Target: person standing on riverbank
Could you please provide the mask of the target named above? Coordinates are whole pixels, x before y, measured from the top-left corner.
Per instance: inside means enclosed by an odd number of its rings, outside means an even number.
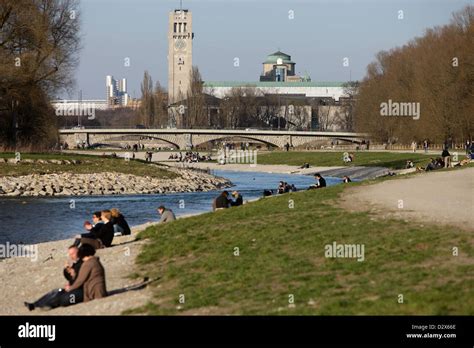
[[[176,220],[176,217],[174,213],[171,209],[166,209],[166,207],[164,206],[160,206],[157,210],[158,212],[161,216],[159,223],[164,223],[174,221]]]

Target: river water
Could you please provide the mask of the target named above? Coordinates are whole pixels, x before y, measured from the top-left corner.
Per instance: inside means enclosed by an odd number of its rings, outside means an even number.
[[[91,215],[95,211],[117,207],[124,215],[131,226],[159,220],[156,208],[161,205],[171,208],[177,216],[211,211],[212,200],[218,194],[217,190],[209,192],[177,193],[169,194],[104,196],[67,197],[31,198],[0,198],[0,244],[11,243],[22,243],[29,244],[71,238],[76,234],[85,232],[82,227],[85,220],[91,220]],[[235,185],[228,191],[237,190],[243,195],[244,200],[261,197],[264,189],[276,189],[279,181],[285,181],[294,185],[299,189],[304,189],[315,182],[313,177],[301,175],[260,173],[255,172],[215,171],[213,174],[227,178]],[[326,178],[328,185],[333,185],[342,181],[337,178]]]

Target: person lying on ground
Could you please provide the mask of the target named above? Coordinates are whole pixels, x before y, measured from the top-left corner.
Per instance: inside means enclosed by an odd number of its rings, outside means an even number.
[[[114,232],[116,236],[125,235],[129,235],[131,234],[131,230],[126,220],[121,212],[116,208],[109,209],[113,218],[111,220],[114,227]]]
[[[159,223],[164,223],[174,221],[176,220],[176,217],[174,213],[171,209],[167,209],[166,207],[162,205],[157,210],[158,212],[161,216]]]
[[[95,257],[95,250],[90,244],[83,244],[79,249],[79,256],[83,262],[77,277],[72,285],[66,286],[66,292],[71,293],[82,287],[83,289],[83,301],[86,302],[96,299],[102,298],[107,296],[105,275],[105,271],[98,257]]]
[[[48,309],[53,309],[62,306],[67,306],[82,302],[83,300],[83,288],[79,287],[73,291],[67,292],[65,291],[65,287],[73,285],[80,271],[83,262],[79,256],[79,249],[74,244],[68,248],[68,253],[71,264],[67,264],[63,271],[63,275],[67,279],[67,283],[64,288],[55,289],[49,292],[33,303],[24,302],[25,306],[31,311],[37,308]]]

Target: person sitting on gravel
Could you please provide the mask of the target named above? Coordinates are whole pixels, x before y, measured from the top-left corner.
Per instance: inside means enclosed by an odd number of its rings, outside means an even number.
[[[93,223],[87,222],[83,226],[90,232],[79,235],[82,238],[91,238],[96,239],[97,234],[100,229],[103,225],[104,224],[102,220],[101,219],[101,211],[97,211],[93,213],[92,217]]]
[[[96,249],[98,249],[111,246],[114,236],[114,231],[113,222],[111,221],[112,217],[110,210],[104,210],[101,214],[101,220],[103,221],[103,225],[92,238],[84,238],[80,236],[76,236],[75,245],[81,245],[88,244],[92,246]]]
[[[99,299],[107,296],[105,276],[105,271],[98,257],[95,257],[95,250],[90,244],[82,244],[78,253],[82,261],[82,265],[76,278],[73,284],[66,286],[66,292],[69,294],[82,287],[83,289],[83,301],[87,302],[95,299]]]
[[[83,300],[83,287],[78,287],[77,289],[67,292],[62,288],[52,290],[36,301],[32,303],[24,302],[25,306],[31,311],[37,308],[52,309],[62,306],[67,306],[82,302]],[[74,244],[68,248],[68,254],[72,264],[67,264],[63,271],[64,276],[68,282],[65,287],[73,285],[80,271],[83,262],[79,256],[79,249]]]
[[[229,208],[230,204],[229,197],[228,199],[229,194],[228,191],[223,191],[218,197],[214,199],[213,206],[213,210],[215,211],[217,210]]]
[[[110,209],[110,210],[112,217],[111,221],[112,221],[114,228],[114,232],[115,236],[125,235],[129,235],[131,234],[131,230],[129,226],[122,213],[116,208],[115,208]]]
[[[314,185],[312,185],[308,188],[311,189],[318,189],[326,187],[326,180],[320,175],[322,174],[317,173],[313,175],[317,181],[318,182]]]
[[[166,209],[165,206],[161,205],[157,210],[158,212],[161,216],[159,223],[164,223],[174,221],[176,220],[176,217],[174,213],[171,209]]]

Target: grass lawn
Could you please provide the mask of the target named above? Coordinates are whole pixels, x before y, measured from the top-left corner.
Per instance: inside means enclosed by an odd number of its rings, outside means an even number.
[[[426,155],[422,153],[404,153],[382,152],[350,152],[355,154],[355,161],[346,165],[343,161],[343,156],[344,152],[304,152],[292,151],[288,152],[278,151],[270,153],[258,154],[258,164],[279,164],[300,166],[307,162],[312,166],[378,166],[393,169],[400,169],[405,168],[406,160],[412,160],[415,166],[425,166],[433,155]]]
[[[80,160],[81,164],[54,164],[48,163],[44,164],[32,163],[7,164],[2,162],[0,165],[0,176],[39,174],[45,174],[67,172],[82,174],[109,172],[113,172],[161,178],[175,178],[176,174],[154,164],[150,164],[144,161],[138,160],[134,160],[126,161],[122,158],[100,157],[92,155],[70,154],[57,154],[45,153],[37,154],[21,153],[21,159],[66,160]],[[0,158],[15,158],[13,153],[0,153]]]
[[[125,314],[145,313],[155,315],[182,314],[316,315],[465,314],[474,315],[474,248],[472,233],[461,231],[455,228],[439,227],[400,220],[378,220],[365,213],[350,213],[337,207],[335,202],[346,186],[341,185],[315,191],[305,191],[263,199],[240,207],[179,220],[165,225],[150,227],[138,236],[149,240],[137,258],[140,276],[162,277],[152,288],[154,296],[146,306],[129,310]],[[365,261],[359,262],[354,258],[325,258],[325,245],[335,242],[339,244],[363,244],[365,248]],[[459,256],[452,256],[453,245],[459,248]],[[404,304],[398,303],[398,294],[403,294]],[[185,295],[185,304],[178,302],[181,294]],[[289,199],[294,200],[294,208],[289,208]],[[294,305],[288,302],[294,295]],[[238,247],[239,256],[234,255]]]

